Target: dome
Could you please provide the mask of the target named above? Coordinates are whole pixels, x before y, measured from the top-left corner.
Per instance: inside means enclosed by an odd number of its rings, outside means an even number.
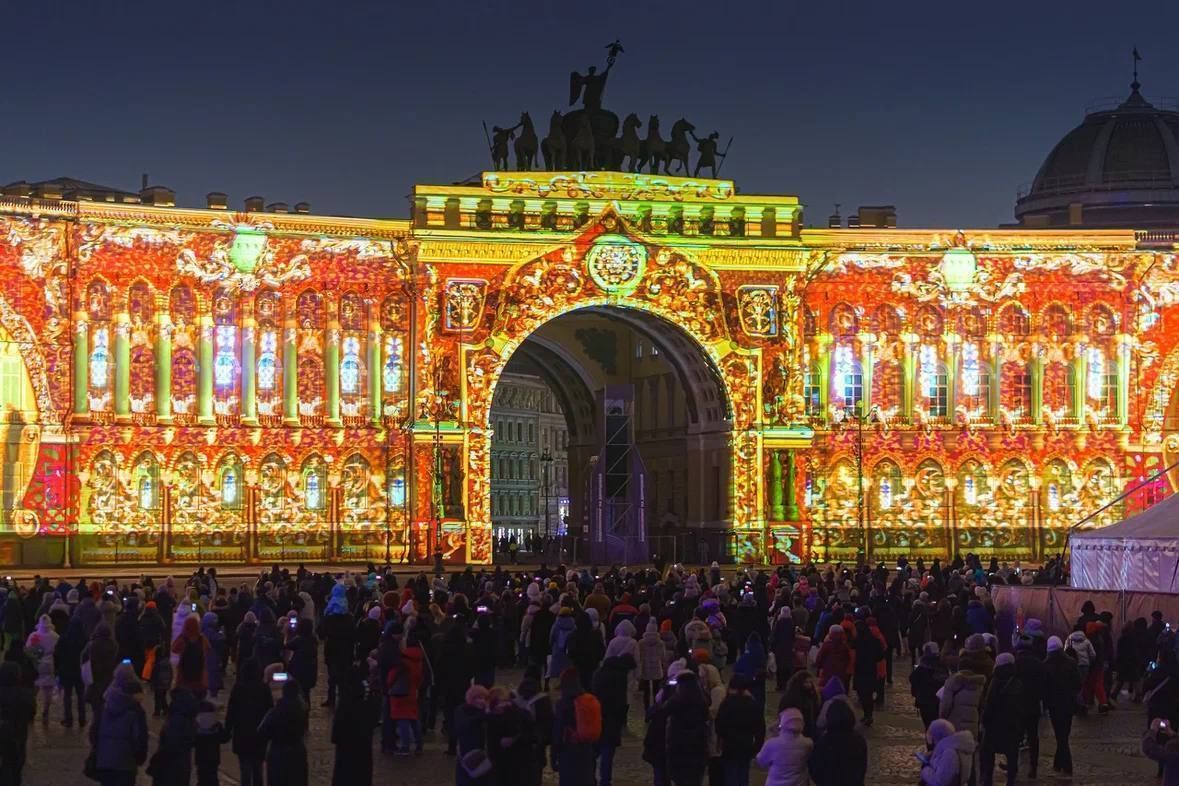
[[[1155,107],[1140,94],[1138,82],[1133,82],[1130,96],[1116,108],[1092,111],[1054,147],[1041,166],[1030,189],[1017,200],[1014,214],[1022,226],[1158,227],[1179,227],[1179,112]]]

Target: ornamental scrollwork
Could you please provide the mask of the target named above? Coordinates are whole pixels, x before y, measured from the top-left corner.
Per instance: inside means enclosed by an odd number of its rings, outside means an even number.
[[[465,279],[448,279],[444,286],[444,328],[448,331],[468,331],[477,327],[482,319],[486,296],[487,282],[483,280]]]
[[[745,285],[737,290],[738,314],[743,333],[754,338],[771,338],[777,336],[779,331],[778,287],[774,285]]]

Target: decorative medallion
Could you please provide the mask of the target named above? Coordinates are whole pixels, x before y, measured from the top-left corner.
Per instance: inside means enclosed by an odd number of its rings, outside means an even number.
[[[633,292],[646,269],[647,251],[643,245],[621,235],[613,234],[605,234],[598,238],[586,255],[586,266],[591,277],[598,286],[609,293],[625,295]]]
[[[269,246],[268,230],[274,228],[268,223],[251,221],[247,216],[232,223],[218,219],[212,222],[214,227],[233,231],[232,239],[218,239],[207,259],[199,259],[192,249],[184,248],[177,257],[177,269],[182,274],[190,275],[207,284],[220,283],[231,291],[251,292],[263,286],[276,288],[285,283],[307,279],[311,274],[308,258],[305,254],[295,255],[284,261],[278,261],[276,252]]]
[[[737,294],[739,319],[743,331],[750,337],[762,338],[775,337],[778,333],[778,287],[774,285],[747,285],[739,288]]]
[[[445,286],[444,298],[445,304],[445,330],[450,331],[466,331],[477,327],[483,314],[487,284],[486,280],[462,279],[448,279]]]

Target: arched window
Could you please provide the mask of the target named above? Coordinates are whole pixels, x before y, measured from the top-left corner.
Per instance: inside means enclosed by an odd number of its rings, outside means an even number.
[[[243,495],[243,471],[241,461],[234,454],[222,459],[218,480],[218,485],[221,508],[226,509],[236,510],[241,508]]]
[[[182,416],[196,413],[197,376],[196,349],[197,344],[196,325],[197,303],[192,290],[183,284],[171,289],[169,300],[170,317],[173,327],[173,338],[171,407],[173,414]]]
[[[406,502],[406,490],[404,473],[399,470],[388,472],[388,488],[387,493],[390,506],[394,508],[402,508]]]
[[[369,507],[370,501],[368,488],[370,473],[369,463],[364,457],[358,454],[353,454],[344,461],[341,483],[343,487],[345,507],[351,510],[364,510]]]
[[[112,396],[114,369],[113,364],[113,341],[111,320],[112,314],[110,294],[108,287],[104,281],[94,280],[87,286],[85,306],[89,323],[89,356],[88,361],[90,410],[99,412],[110,411],[112,407]]]
[[[340,374],[341,392],[346,395],[356,395],[360,393],[360,372],[361,368],[360,351],[360,340],[352,335],[343,339]]]
[[[998,330],[1001,335],[1015,337],[1022,337],[1030,334],[1030,318],[1027,312],[1020,304],[1007,304],[999,313],[998,322]]]
[[[903,493],[901,471],[897,464],[889,460],[883,460],[876,465],[873,472],[875,496],[875,506],[878,511],[891,511],[899,504],[899,500]]]
[[[840,303],[832,308],[830,315],[830,329],[832,334],[837,340],[850,341],[855,338],[860,331],[858,313],[854,307],[846,303]]]
[[[128,310],[130,322],[130,408],[133,413],[146,413],[152,411],[155,398],[155,362],[154,355],[155,333],[155,296],[147,282],[137,281],[130,287],[128,295]]]
[[[398,396],[402,393],[403,379],[402,339],[398,336],[385,335],[384,362],[382,373],[382,383],[385,391]]]
[[[286,463],[282,457],[273,453],[266,456],[260,465],[258,482],[262,508],[269,513],[274,514],[280,513],[284,509],[286,496]]]
[[[282,344],[281,333],[282,327],[281,302],[278,292],[266,290],[259,293],[255,300],[255,315],[257,323],[257,368],[256,372],[257,384],[257,405],[259,414],[269,416],[281,415],[282,387]]]
[[[226,289],[222,288],[215,291],[213,297],[213,312],[215,328],[214,339],[214,382],[216,394],[219,401],[226,401],[232,398],[236,388],[238,358],[237,335],[237,306],[235,296]]]
[[[964,463],[959,470],[957,480],[957,504],[969,508],[976,508],[990,500],[990,485],[985,469],[981,463],[975,460],[971,460]]]
[[[303,462],[301,473],[304,509],[311,511],[323,511],[326,507],[327,489],[326,466],[321,458],[317,455],[311,455]]]
[[[990,375],[988,367],[981,359],[980,344],[975,341],[965,341],[962,346],[962,366],[961,387],[965,406],[972,414],[986,411],[988,404],[990,385]]]
[[[1043,487],[1044,491],[1044,505],[1050,513],[1060,512],[1067,502],[1072,499],[1074,491],[1073,486],[1072,474],[1067,464],[1059,459],[1053,459],[1048,462],[1044,469]]]
[[[893,305],[886,304],[879,306],[872,314],[872,331],[880,340],[885,337],[896,338],[902,330],[902,319],[897,309]]]
[[[802,306],[803,320],[803,333],[804,339],[813,339],[818,334],[817,321],[814,311],[806,305]]]
[[[140,511],[149,512],[156,512],[160,506],[159,483],[159,467],[155,456],[149,452],[145,452],[138,457],[134,466],[132,478],[136,495],[137,506]]]
[[[298,363],[298,394],[300,415],[311,416],[322,414],[326,388],[325,382],[323,356],[325,323],[322,294],[309,290],[300,294],[296,302],[296,319],[298,327],[299,358]]]
[[[362,298],[353,292],[341,296],[339,308],[339,320],[341,331],[340,377],[341,411],[345,416],[361,416],[367,412],[368,397],[364,395],[367,384],[366,378],[368,329],[365,304]]]
[[[1054,339],[1058,339],[1070,336],[1073,332],[1073,323],[1068,311],[1061,304],[1051,304],[1045,308],[1042,319],[1044,332]]]

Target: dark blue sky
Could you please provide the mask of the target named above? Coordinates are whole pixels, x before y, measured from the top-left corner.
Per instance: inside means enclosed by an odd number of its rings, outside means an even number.
[[[567,99],[568,72],[604,60],[603,45],[620,36],[627,50],[611,75],[605,104],[620,115],[659,113],[666,129],[677,116],[736,138],[724,173],[748,192],[797,193],[808,207],[807,223],[822,223],[836,200],[844,205],[895,203],[904,226],[990,226],[1010,220],[1016,188],[1030,181],[1049,148],[1081,119],[1087,104],[1128,94],[1131,46],[1141,50],[1143,92],[1150,99],[1179,94],[1179,64],[1172,55],[1179,6],[1171,3],[1024,0],[1020,2],[863,2],[858,0],[717,2],[501,0],[383,0],[143,2],[129,0],[53,3],[3,2],[2,181],[70,176],[137,190],[141,171],[176,189],[181,203],[199,206],[206,191],[226,191],[234,205],[255,192],[270,201],[311,201],[316,212],[379,216],[406,215],[405,198],[414,182],[453,182],[488,167],[480,121],[507,124],[526,108],[540,124]]]

